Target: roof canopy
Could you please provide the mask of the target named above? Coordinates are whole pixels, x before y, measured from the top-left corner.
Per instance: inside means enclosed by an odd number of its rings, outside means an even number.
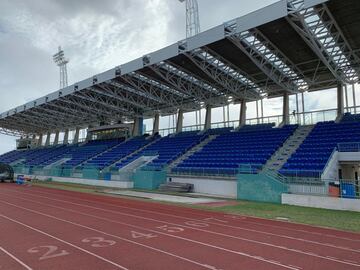
[[[275,97],[287,92],[291,94],[307,91],[321,90],[334,87],[339,83],[354,83],[359,81],[360,55],[360,0],[282,0],[271,5],[213,28],[194,36],[92,77],[1,114],[0,119],[0,132],[17,135],[34,134],[77,127],[82,127],[101,122],[112,123],[125,119],[130,120],[136,117],[152,117],[156,112],[164,115],[174,113],[180,108],[186,111],[196,110],[207,105],[220,106],[241,100],[256,100],[266,97]]]

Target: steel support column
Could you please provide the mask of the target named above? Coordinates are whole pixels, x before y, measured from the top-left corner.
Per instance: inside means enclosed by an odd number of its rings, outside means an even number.
[[[357,113],[356,106],[356,99],[355,90],[355,86],[356,85],[352,84],[352,91],[353,99],[354,113],[356,114]]]
[[[154,117],[153,124],[153,131],[152,135],[153,135],[159,132],[159,128],[160,114],[158,113],[156,113]]]
[[[204,129],[207,130],[211,128],[211,115],[212,107],[210,105],[206,105],[206,109],[205,120]]]
[[[243,100],[241,102],[239,122],[239,126],[241,127],[245,125],[246,123],[246,110],[247,110],[246,106],[246,102],[247,101]]]
[[[182,132],[183,124],[183,110],[181,109],[179,109],[178,114],[176,125],[176,133],[178,133]]]
[[[49,146],[50,144],[50,139],[51,133],[49,132],[48,131],[45,143],[45,146]]]
[[[261,123],[260,122],[259,115],[259,107],[258,100],[256,100],[256,110],[257,124]]]
[[[261,100],[261,123],[264,123],[264,118],[263,103],[263,97]]]
[[[301,100],[302,98],[302,111],[303,125],[305,125],[305,106],[304,93],[303,92],[301,93],[302,97]]]
[[[63,144],[68,144],[69,138],[69,129],[65,129],[64,135]]]
[[[349,112],[349,108],[348,95],[347,86],[345,83],[344,87],[345,99],[345,106],[346,112]]]
[[[341,82],[339,82],[337,86],[337,113],[336,122],[340,121],[344,113],[344,96],[343,87]]]
[[[59,143],[59,135],[60,131],[56,131],[55,134],[54,145],[58,145]]]
[[[296,120],[297,124],[300,124],[300,120],[299,107],[299,101],[298,94],[296,94]]]
[[[139,136],[143,135],[143,117],[136,117],[134,120],[134,122],[132,132],[132,136]]]
[[[38,146],[41,146],[42,145],[43,135],[44,134],[40,134],[39,137],[38,142]]]
[[[74,144],[79,142],[80,130],[80,129],[81,128],[77,127],[76,126],[75,133],[73,141]]]
[[[282,121],[281,126],[288,125],[290,121],[289,116],[289,96],[288,92],[285,92],[283,96],[283,106]]]

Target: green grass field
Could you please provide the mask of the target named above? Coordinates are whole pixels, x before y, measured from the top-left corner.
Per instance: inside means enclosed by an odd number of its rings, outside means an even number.
[[[314,208],[275,204],[244,201],[238,201],[238,204],[229,206],[216,207],[192,205],[182,205],[185,207],[189,207],[214,211],[218,211],[226,213],[239,214],[270,219],[285,218],[292,222],[312,225],[356,232],[360,232],[360,212],[343,211],[331,210]],[[77,184],[73,184],[49,182],[41,182],[34,184],[41,186],[60,189],[89,193],[94,193],[99,191],[104,188],[99,187],[95,187]],[[105,196],[109,196],[120,197],[113,195],[109,195],[102,193],[96,193]],[[138,198],[132,198],[138,200]]]

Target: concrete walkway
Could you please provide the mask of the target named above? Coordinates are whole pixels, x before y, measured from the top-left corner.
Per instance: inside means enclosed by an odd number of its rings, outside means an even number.
[[[126,196],[141,198],[154,200],[158,201],[162,201],[178,203],[195,204],[213,203],[218,202],[224,202],[224,200],[208,198],[198,198],[183,196],[169,195],[165,194],[151,193],[135,191],[123,190],[125,191],[113,190],[105,190],[102,192],[109,194],[119,195]]]

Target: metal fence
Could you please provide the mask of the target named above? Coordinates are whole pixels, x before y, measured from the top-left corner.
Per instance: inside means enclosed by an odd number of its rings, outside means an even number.
[[[347,143],[339,143],[337,147],[338,151],[341,152],[360,152],[360,143],[358,142],[351,142]]]

